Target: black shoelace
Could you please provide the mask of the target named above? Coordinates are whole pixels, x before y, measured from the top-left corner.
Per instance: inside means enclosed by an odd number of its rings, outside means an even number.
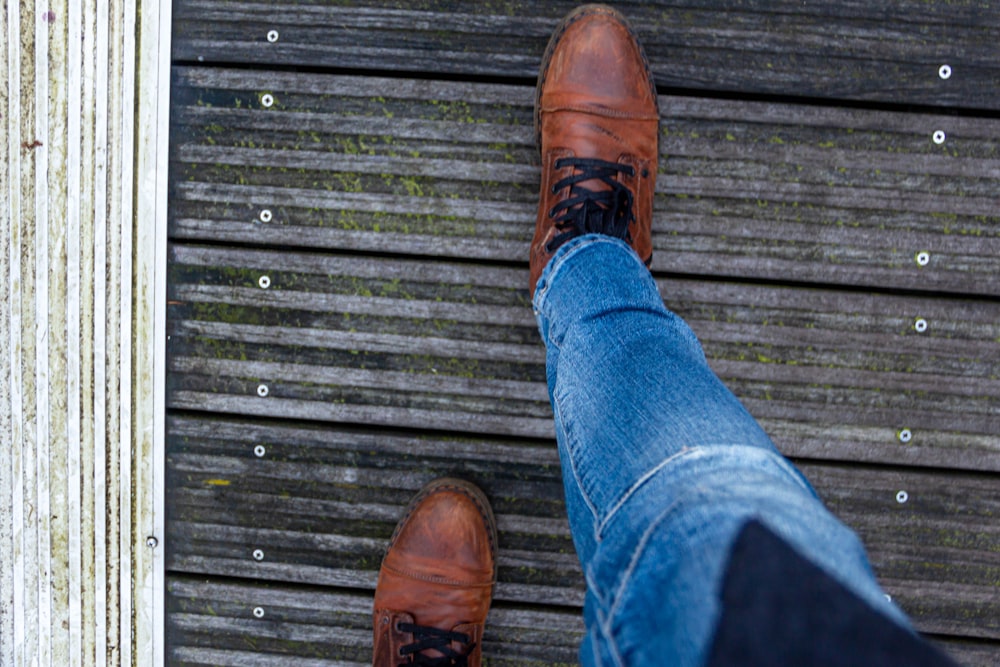
[[[555,163],[555,169],[574,167],[578,172],[555,183],[552,188],[553,194],[566,187],[570,187],[570,196],[553,207],[549,214],[554,220],[559,233],[546,245],[546,251],[551,254],[572,238],[591,233],[601,233],[631,242],[630,225],[634,220],[632,192],[616,180],[618,172],[634,177],[635,171],[633,166],[591,158],[570,158],[559,158]],[[593,190],[580,186],[581,182],[598,179],[609,186],[610,190]]]
[[[464,654],[457,653],[450,646],[451,642],[456,641],[463,644],[468,644],[470,637],[466,634],[442,630],[435,628],[405,623],[399,623],[396,628],[402,632],[413,634],[415,641],[400,648],[400,653],[404,658],[409,657],[409,662],[400,663],[400,667],[407,665],[425,665],[431,667],[444,667],[467,666],[467,654],[473,650],[475,643],[468,645]],[[429,649],[437,650],[442,656],[430,657],[421,653]]]

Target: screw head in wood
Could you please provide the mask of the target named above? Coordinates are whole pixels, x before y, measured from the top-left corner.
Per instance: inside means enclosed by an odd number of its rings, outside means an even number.
[[[942,80],[946,80],[950,78],[952,74],[952,70],[951,66],[947,64],[940,65],[938,72],[939,76]]]
[[[260,549],[255,549],[252,553],[252,557],[257,561],[262,561],[264,558],[264,552]]]
[[[916,332],[923,333],[927,331],[928,325],[927,321],[923,318],[917,318],[914,322],[913,326]]]
[[[927,251],[919,251],[915,256],[915,260],[918,265],[922,267],[928,265],[930,261],[930,253]]]
[[[274,98],[270,93],[266,93],[261,96],[260,100],[263,107],[270,108],[274,103]]]
[[[910,442],[912,438],[912,433],[909,428],[905,428],[900,430],[897,434],[898,440],[904,444]]]
[[[261,222],[265,223],[269,223],[274,218],[270,209],[262,209],[259,214],[259,218]]]
[[[254,453],[256,457],[260,458],[265,456],[266,450],[263,445],[258,445],[254,447]]]
[[[265,614],[265,612],[263,608],[258,606],[253,609],[253,613],[254,617],[258,618],[263,618]]]
[[[933,133],[932,138],[935,144],[941,145],[945,142],[946,136],[945,132],[941,130],[938,130]]]
[[[263,289],[268,289],[271,284],[271,279],[266,275],[261,275],[258,281],[259,287]]]
[[[908,500],[908,493],[904,490],[900,490],[896,495],[896,501],[900,504],[905,504]]]
[[[277,30],[268,30],[267,37],[268,42],[273,43],[277,42],[279,38],[279,34]]]
[[[156,548],[158,545],[158,539],[154,536],[149,536],[146,540],[147,547],[152,548]]]
[[[264,397],[268,396],[269,392],[269,387],[265,384],[260,384],[257,389],[257,393],[259,397]]]

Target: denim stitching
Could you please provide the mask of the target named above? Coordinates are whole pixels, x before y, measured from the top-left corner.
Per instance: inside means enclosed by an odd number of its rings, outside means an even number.
[[[673,502],[654,520],[643,534],[618,586],[613,603],[609,611],[609,618],[613,618],[621,602],[623,595],[652,535],[667,518],[682,503],[680,498]]]
[[[604,530],[621,507],[648,481],[670,463],[677,459],[687,455],[712,455],[715,447],[746,447],[743,445],[723,444],[705,445],[693,448],[684,448],[679,452],[665,459],[645,473],[632,485],[612,507],[609,512],[600,522],[597,528],[597,537],[599,542]],[[750,447],[754,452],[764,454],[773,459],[780,469],[805,490],[814,495],[810,486],[803,481],[799,473],[787,463],[786,459],[779,453],[761,449],[757,447]]]
[[[686,447],[680,451],[666,458],[645,473],[630,487],[625,492],[617,502],[612,507],[607,514],[600,522],[597,527],[597,535],[599,542],[604,529],[618,511],[634,494],[642,486],[650,479],[666,466],[675,460],[693,453],[698,452],[698,449]]]
[[[601,606],[607,606],[607,602],[597,584],[597,574],[594,572],[593,563],[588,563],[584,570],[585,581],[587,585],[587,591],[595,597]]]
[[[607,647],[609,655],[613,662],[619,667],[624,667],[624,662],[621,657],[614,635],[611,630],[611,620],[612,616],[605,614],[601,608],[597,608],[597,613],[598,616],[596,624],[603,639],[603,644]],[[600,649],[600,643],[594,649],[598,665],[603,665],[603,658]]]
[[[611,617],[608,618],[607,630],[605,633],[607,637],[606,644],[608,646],[609,652],[616,665],[620,667],[625,667],[625,664],[618,646],[614,635],[611,630]]]
[[[569,442],[571,438],[570,431],[562,417],[562,411],[559,406],[560,400],[558,396],[553,393],[553,407],[554,419],[558,421],[562,427],[562,431],[567,439],[566,446],[570,471],[584,501],[591,513],[593,518],[595,537],[597,534],[597,525],[598,513],[591,499],[585,489],[577,472],[576,464],[572,448]]]
[[[625,591],[651,536],[683,500],[688,500],[704,490],[700,487],[695,487],[682,498],[675,499],[649,526],[642,536],[633,556],[620,581],[609,613],[613,618],[621,602]],[[792,480],[806,491],[812,491],[809,487],[788,463],[780,453],[763,450],[755,453],[764,454],[778,464],[781,470]],[[699,452],[707,455],[713,453],[704,451],[705,447],[700,447],[686,451],[693,452]],[[748,448],[754,450],[759,448]]]
[[[622,658],[622,654],[618,647],[618,643],[615,639],[614,635],[611,631],[611,622],[609,618],[608,622],[607,629],[604,633],[605,637],[605,644],[608,648],[608,653],[611,654],[611,658],[618,667],[625,667],[625,662]]]

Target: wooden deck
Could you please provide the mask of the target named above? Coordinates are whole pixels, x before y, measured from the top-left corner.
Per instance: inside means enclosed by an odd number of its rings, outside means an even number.
[[[584,586],[566,523],[558,459],[544,383],[543,350],[528,303],[526,260],[537,198],[538,160],[530,121],[534,77],[547,37],[570,2],[256,2],[177,0],[174,8],[168,328],[167,662],[178,665],[369,665],[371,597],[383,548],[407,501],[428,480],[446,473],[480,483],[495,506],[500,530],[500,578],[483,648],[489,665],[575,664]],[[682,3],[619,2],[644,39],[660,85],[663,120],[654,227],[654,272],[666,303],[694,326],[716,371],[814,483],[829,506],[862,535],[882,583],[922,630],[968,666],[1000,663],[1000,71],[1000,5],[981,2],[736,2],[689,1]]]

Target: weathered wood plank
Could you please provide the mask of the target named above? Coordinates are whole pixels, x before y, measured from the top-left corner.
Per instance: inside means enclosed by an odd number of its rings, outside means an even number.
[[[394,526],[412,495],[428,480],[447,473],[476,481],[490,497],[498,518],[500,551],[497,599],[508,603],[582,605],[584,583],[567,529],[557,454],[553,443],[503,441],[307,425],[281,425],[213,418],[171,417],[168,426],[168,568],[172,571],[373,590],[381,555]],[[981,475],[799,463],[832,510],[862,535],[879,577],[895,600],[912,615],[922,632],[1000,639],[1000,528],[993,519],[1000,510],[1000,491],[992,478]],[[907,491],[906,503],[899,503],[898,491]],[[264,552],[261,561],[252,557],[255,548]]]
[[[1000,536],[1000,527],[994,519],[1000,497],[996,477],[959,475],[940,470],[929,472],[903,471],[799,462],[799,466],[831,510],[860,534],[882,585],[924,632],[995,639],[1000,638],[1000,551],[997,547]]]
[[[969,667],[993,667],[1000,659],[1000,646],[992,642],[961,641],[948,638],[934,638],[938,646],[947,652],[961,665]]]
[[[168,581],[167,592],[169,659],[175,665],[371,665],[371,592],[320,589],[299,589],[253,582],[224,582],[177,576]],[[529,610],[498,602],[492,606],[483,641],[484,662],[489,665],[575,664],[578,645],[583,633],[583,624],[578,611],[568,609],[544,611]],[[264,613],[261,617],[253,614],[257,607]]]
[[[630,18],[646,49],[659,85],[684,88],[991,109],[1000,108],[996,84],[1000,77],[995,47],[1000,38],[1000,12],[994,2],[853,1],[844,3],[747,0],[723,3],[705,0],[678,2],[629,0],[612,3]],[[181,0],[174,9],[174,60],[292,65],[535,78],[547,39],[560,18],[578,3],[516,1],[463,3],[452,0],[359,2],[320,5],[306,0],[288,0],[278,3],[237,0]],[[937,74],[942,63],[951,65],[953,75],[945,81]]]
[[[177,239],[525,261],[537,204],[538,173],[531,118],[531,88],[524,87],[267,72],[177,68],[174,88],[171,235]],[[664,97],[660,170],[654,220],[654,271],[992,295],[1000,294],[1000,120],[876,112],[791,105]],[[943,146],[931,140],[936,129],[947,134]],[[269,109],[260,105],[265,93],[276,101]],[[928,252],[926,266],[915,261],[920,252]]]
[[[554,435],[545,383],[544,357],[521,270],[460,263],[176,245],[170,249],[168,406],[235,414],[548,438]],[[659,281],[667,305],[687,319],[701,339],[713,367],[790,455],[846,461],[868,461],[1000,471],[1000,404],[1000,303],[681,280]],[[925,321],[927,330],[917,333],[916,319]],[[899,439],[904,428],[912,437]]]
[[[167,626],[170,664],[179,665],[278,665],[292,667],[306,665],[370,665],[371,639],[371,594],[343,590],[290,588],[284,585],[175,576],[167,583]],[[577,648],[584,630],[579,612],[570,609],[530,610],[495,602],[487,621],[484,642],[484,663],[488,665],[577,665]],[[994,667],[998,647],[987,642],[938,640],[938,644],[966,667]]]
[[[380,557],[399,515],[398,511],[428,480],[423,470],[446,463],[456,472],[480,471],[477,481],[492,492],[503,548],[498,561],[501,583],[496,590],[498,599],[569,605],[582,603],[583,586],[564,514],[558,459],[553,447],[544,443],[502,445],[486,454],[478,443],[440,437],[395,436],[357,431],[297,430],[287,439],[285,429],[257,431],[258,425],[234,433],[235,422],[207,422],[172,419],[169,484],[170,532],[169,569],[180,571],[214,573],[302,583],[373,588]],[[265,555],[259,562],[253,558],[255,548]]]

